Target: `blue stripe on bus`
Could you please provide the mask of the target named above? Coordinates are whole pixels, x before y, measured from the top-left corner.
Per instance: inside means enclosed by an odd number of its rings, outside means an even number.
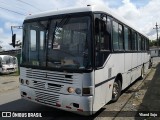
[[[116,78],[117,77],[113,77],[111,78],[110,78],[97,84],[96,83],[95,87],[98,87],[106,83],[107,82],[112,80]]]

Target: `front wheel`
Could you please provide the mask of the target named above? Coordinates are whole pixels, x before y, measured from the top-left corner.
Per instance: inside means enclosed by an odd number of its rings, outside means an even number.
[[[121,84],[120,80],[116,80],[113,85],[112,94],[112,100],[110,101],[115,102],[116,102],[120,96],[121,92]]]

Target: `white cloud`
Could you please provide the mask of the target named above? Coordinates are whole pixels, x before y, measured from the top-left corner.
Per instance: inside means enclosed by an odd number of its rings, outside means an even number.
[[[0,28],[0,34],[4,33],[3,32],[3,28]]]
[[[11,22],[6,22],[4,25],[5,29],[10,30],[11,30],[11,26],[22,26],[20,24]]]
[[[148,35],[149,35],[150,40],[151,39],[156,39],[156,32],[153,31],[153,27],[155,26],[156,21],[160,21],[160,12],[157,11],[160,11],[160,7],[159,9],[160,4],[159,0],[152,0],[146,5],[142,7],[138,8],[137,8],[135,4],[131,3],[130,0],[123,0],[123,5],[117,8],[114,8],[113,10],[118,13],[133,24],[137,29],[143,32]]]

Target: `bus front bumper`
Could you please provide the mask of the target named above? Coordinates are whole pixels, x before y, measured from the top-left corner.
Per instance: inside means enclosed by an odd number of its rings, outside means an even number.
[[[60,109],[67,111],[68,111],[83,115],[90,115],[94,114],[92,112],[93,96],[86,96],[70,95],[63,94],[50,92],[46,91],[39,90],[20,85],[20,89],[22,98],[38,103],[49,106]],[[52,97],[56,96],[57,99],[56,100]],[[37,94],[38,92],[40,96],[38,97],[37,98]],[[53,103],[51,99],[51,97],[53,99]]]

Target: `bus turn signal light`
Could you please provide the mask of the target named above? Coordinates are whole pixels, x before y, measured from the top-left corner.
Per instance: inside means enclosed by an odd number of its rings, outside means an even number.
[[[90,88],[83,88],[83,95],[90,95]]]

